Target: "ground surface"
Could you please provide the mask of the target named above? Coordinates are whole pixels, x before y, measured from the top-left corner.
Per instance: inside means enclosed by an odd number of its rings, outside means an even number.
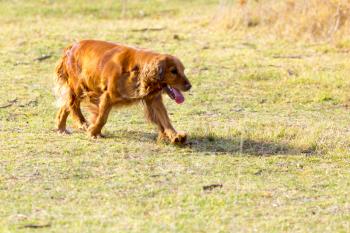
[[[0,232],[350,232],[350,161],[349,157],[350,141],[350,62],[347,48],[337,49],[327,44],[293,43],[276,41],[242,32],[228,32],[218,28],[213,22],[217,1],[130,1],[122,17],[119,1],[105,1],[98,4],[94,1],[0,1],[0,108]],[[53,69],[63,47],[85,37],[122,42],[176,55],[183,60],[193,87],[184,104],[177,105],[165,97],[172,120],[177,129],[188,131],[190,143],[184,147],[155,143],[155,129],[144,121],[140,106],[113,111],[103,132],[109,136],[105,139],[93,140],[77,130],[70,136],[59,136],[54,131]],[[213,184],[223,185],[212,189],[203,187]]]

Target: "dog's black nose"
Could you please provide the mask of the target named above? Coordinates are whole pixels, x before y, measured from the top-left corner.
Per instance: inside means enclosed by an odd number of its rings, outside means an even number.
[[[190,83],[186,83],[188,84],[184,84],[186,85],[184,86],[186,91],[190,90],[192,86]]]

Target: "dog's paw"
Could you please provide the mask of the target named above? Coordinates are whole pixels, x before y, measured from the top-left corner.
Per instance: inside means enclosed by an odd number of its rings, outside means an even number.
[[[187,138],[187,136],[185,132],[180,132],[182,131],[178,132],[170,137],[170,140],[172,144],[184,144],[186,142]]]
[[[105,135],[104,135],[100,133],[95,135],[90,135],[89,133],[90,138],[94,139],[105,138]]]
[[[90,127],[89,126],[87,130],[89,137],[91,137],[93,139],[102,138],[106,137],[105,136],[101,134],[101,130],[99,130],[95,127],[91,126]]]
[[[157,138],[157,142],[165,142],[169,139],[165,133],[161,132],[160,131]]]
[[[60,135],[68,135],[72,134],[72,130],[68,129],[64,128],[66,129],[57,129],[57,133]]]

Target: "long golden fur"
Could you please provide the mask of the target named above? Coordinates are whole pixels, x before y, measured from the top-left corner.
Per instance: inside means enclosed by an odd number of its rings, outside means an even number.
[[[144,102],[144,107],[147,118],[158,127],[159,139],[167,139],[174,143],[183,143],[186,139],[186,133],[178,132],[173,128],[162,100],[162,92],[167,92],[171,98],[180,103],[184,101],[181,91],[187,91],[192,87],[184,72],[184,67],[179,59],[171,55],[161,54],[146,50],[129,47],[121,44],[92,40],[85,40],[67,47],[56,68],[57,82],[56,90],[59,108],[56,119],[57,130],[61,133],[66,133],[66,121],[69,114],[71,114],[76,124],[82,129],[86,130],[90,136],[95,138],[102,136],[101,131],[107,120],[110,110],[114,107],[129,105],[140,101]],[[81,112],[80,105],[83,100],[90,104],[91,119],[89,124]]]

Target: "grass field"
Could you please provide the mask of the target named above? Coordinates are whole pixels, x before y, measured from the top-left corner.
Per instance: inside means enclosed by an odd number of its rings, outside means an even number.
[[[350,47],[345,46],[338,47],[324,43],[289,42],[284,40],[270,40],[268,35],[239,31],[225,31],[212,22],[219,2],[207,0],[184,1],[174,0],[129,1],[123,13],[120,1],[86,1],[14,0],[0,2],[0,181],[0,232],[322,232],[350,232],[350,80]],[[176,105],[165,96],[167,106],[176,129],[188,131],[189,137],[188,145],[180,147],[157,142],[155,129],[145,121],[140,106],[113,111],[103,132],[109,137],[97,140],[89,139],[85,133],[75,129],[72,135],[60,136],[53,130],[56,110],[52,91],[54,66],[64,47],[75,41],[87,38],[115,41],[173,54],[182,59],[193,86],[183,105]],[[213,184],[222,184],[221,188],[204,188]]]

